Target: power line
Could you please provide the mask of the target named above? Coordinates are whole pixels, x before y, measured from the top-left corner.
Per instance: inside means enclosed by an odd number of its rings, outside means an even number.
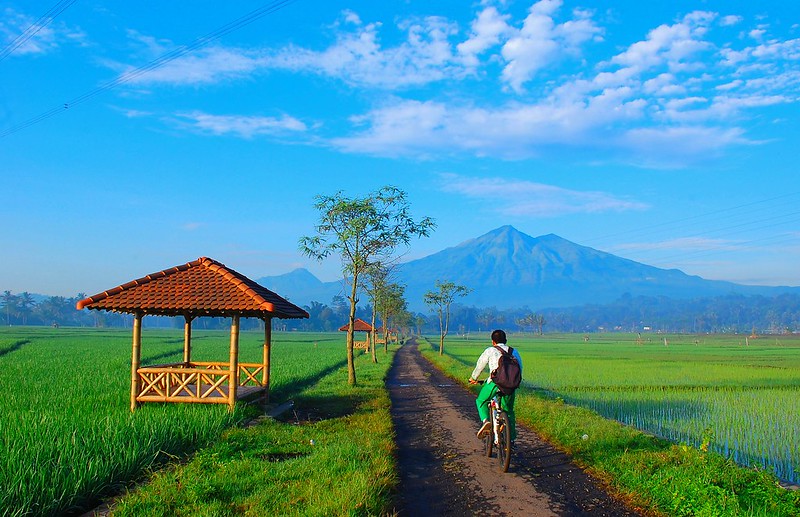
[[[800,195],[800,192],[793,192],[774,197],[703,213],[696,215],[632,229],[611,234],[607,234],[584,240],[585,243],[599,242],[609,238],[629,235],[633,235],[652,232],[653,230],[682,224],[697,220],[705,220],[710,218],[710,216],[715,216],[729,212],[738,211],[740,214],[742,209],[756,207],[756,206]],[[766,208],[774,209],[774,205]]]
[[[104,92],[126,83],[200,48],[222,37],[246,26],[293,3],[298,0],[275,0],[195,40],[190,44],[178,47],[160,56],[147,64],[121,74],[116,78],[65,102],[4,131],[0,132],[0,138],[4,138],[33,125],[48,119],[73,107],[83,103]]]
[[[665,246],[657,247],[626,248],[625,246],[611,246],[612,252],[640,262],[644,261],[657,267],[676,267],[675,264],[722,253],[749,253],[759,249],[767,249],[771,246],[800,243],[800,233],[786,231],[775,233],[775,228],[784,225],[795,225],[799,221],[796,201],[800,192],[791,192],[781,195],[660,223],[644,226],[593,238],[589,241],[600,241],[613,237],[646,235],[651,238],[668,231],[685,239],[704,237],[721,241],[717,243],[707,241],[702,248],[680,250],[680,240],[676,241],[671,249]],[[735,236],[749,232],[758,232],[753,238],[731,240]],[[698,230],[698,224],[711,222],[719,223],[706,230]]]
[[[62,0],[51,8],[32,24],[21,34],[0,51],[0,62],[4,59],[36,34],[77,0]]]

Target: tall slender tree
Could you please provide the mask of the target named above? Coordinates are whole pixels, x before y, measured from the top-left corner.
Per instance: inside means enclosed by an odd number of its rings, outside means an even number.
[[[5,314],[6,318],[6,322],[8,326],[11,326],[11,315],[16,313],[16,308],[18,297],[8,290],[5,290],[0,298],[0,302],[2,302],[2,309]]]
[[[371,325],[373,330],[369,335],[369,345],[373,364],[377,363],[376,344],[376,338],[377,330],[376,323],[380,299],[388,281],[390,271],[390,267],[381,262],[377,261],[372,264],[365,272],[365,280],[363,284],[364,288],[371,300]]]
[[[407,303],[405,299],[405,285],[393,282],[385,285],[381,291],[378,300],[379,307],[378,308],[382,323],[384,350],[388,354],[388,344],[390,331],[396,318],[406,311],[407,307]]]
[[[316,235],[302,237],[299,242],[299,250],[306,255],[321,261],[333,254],[340,255],[343,277],[351,283],[347,297],[350,304],[347,340],[348,381],[351,386],[356,384],[353,342],[353,334],[356,308],[361,277],[373,262],[380,261],[392,256],[400,245],[408,245],[413,237],[428,236],[435,226],[434,220],[427,217],[417,221],[412,218],[406,193],[397,187],[386,186],[363,197],[347,197],[342,190],[333,195],[317,195],[314,206],[319,213],[319,221],[315,227]]]
[[[22,325],[27,325],[28,317],[31,313],[33,309],[36,304],[34,298],[29,292],[25,291],[20,294],[18,298],[18,308],[20,316],[22,320]]]
[[[450,317],[450,306],[457,297],[462,297],[468,295],[472,290],[465,286],[456,284],[451,281],[441,281],[436,280],[436,290],[424,293],[424,302],[438,315],[440,331],[440,341],[439,354],[443,356],[444,346],[444,340],[448,333]]]

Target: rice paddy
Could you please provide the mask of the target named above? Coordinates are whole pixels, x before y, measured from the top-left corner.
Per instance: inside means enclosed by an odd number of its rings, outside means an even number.
[[[232,413],[223,405],[165,404],[145,404],[133,414],[129,410],[131,330],[22,328],[0,329],[0,411],[4,416],[0,421],[0,507],[5,515],[57,515],[89,507],[169,460],[182,457],[216,440],[224,429],[245,419],[250,409],[240,406]],[[273,336],[273,395],[278,399],[314,383],[324,374],[341,366],[344,358],[340,336],[284,333],[275,332]],[[144,330],[142,350],[142,364],[156,364],[182,360],[183,331]],[[226,331],[197,331],[193,334],[193,358],[197,360],[226,360],[230,340]],[[263,332],[244,332],[240,340],[241,361],[259,361],[262,353]]]
[[[763,337],[756,340],[737,336],[672,336],[654,335],[649,338],[623,334],[592,335],[587,342],[580,335],[510,336],[509,343],[520,350],[524,362],[526,383],[574,405],[591,409],[601,415],[675,442],[719,453],[743,465],[769,470],[788,483],[800,484],[800,336]],[[474,340],[450,340],[445,350],[467,364],[472,363],[485,345]]]

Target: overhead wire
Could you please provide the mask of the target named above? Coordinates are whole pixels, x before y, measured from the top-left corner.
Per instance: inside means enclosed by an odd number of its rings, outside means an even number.
[[[677,262],[685,261],[718,254],[736,252],[747,253],[757,246],[800,243],[800,232],[783,231],[764,236],[764,232],[783,225],[797,223],[800,212],[786,209],[796,209],[799,192],[791,192],[781,195],[664,222],[591,238],[583,242],[599,242],[614,237],[647,235],[651,238],[666,231],[679,236],[669,239],[676,244],[672,250],[663,246],[644,246],[640,249],[630,248],[623,245],[610,247],[612,252],[640,262],[646,260],[652,265],[659,267],[674,267]],[[681,240],[702,237],[708,239],[701,249],[686,249],[679,251]],[[698,223],[720,218],[727,214],[733,214],[724,218],[727,223],[704,230],[697,230]],[[759,236],[749,239],[738,239],[728,242],[723,240],[749,232],[757,232]],[[777,210],[782,212],[775,216]],[[674,253],[664,254],[670,251]]]
[[[274,0],[225,25],[195,40],[187,45],[181,46],[165,53],[146,64],[118,75],[115,79],[108,81],[93,89],[88,91],[25,121],[0,132],[0,138],[4,138],[63,112],[73,107],[83,103],[104,92],[131,81],[147,73],[159,68],[224,36],[242,28],[297,1],[298,0]]]
[[[77,1],[75,0],[61,0],[42,15],[16,38],[0,51],[0,62],[29,40],[40,31],[65,10]]]
[[[644,226],[622,231],[590,238],[584,240],[585,243],[599,242],[607,239],[629,235],[644,234],[642,233],[650,234],[655,230],[666,227],[678,225],[692,221],[699,220],[708,220],[710,217],[734,211],[738,211],[738,215],[742,215],[742,209],[750,208],[768,203],[793,197],[800,196],[800,192],[793,192],[778,196],[720,209],[660,223]],[[775,209],[774,205],[767,208]]]

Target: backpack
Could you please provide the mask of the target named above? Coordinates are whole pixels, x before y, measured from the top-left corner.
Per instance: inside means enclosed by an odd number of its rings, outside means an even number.
[[[513,393],[516,388],[518,388],[521,382],[521,368],[517,360],[513,355],[513,348],[509,347],[507,352],[498,346],[496,348],[501,352],[501,356],[498,362],[498,366],[495,370],[491,372],[491,378],[501,392],[505,395],[509,395]]]

